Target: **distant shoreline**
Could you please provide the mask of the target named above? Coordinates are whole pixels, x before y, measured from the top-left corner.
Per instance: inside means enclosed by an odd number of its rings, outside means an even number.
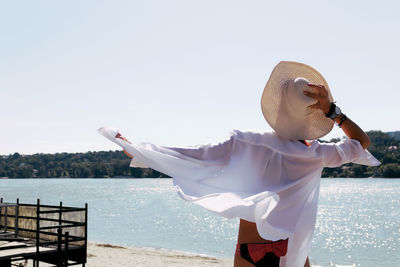
[[[19,178],[15,177],[10,178],[8,177],[0,177],[0,180],[4,179],[4,180],[35,179],[39,179],[43,180],[50,179],[72,179],[70,180],[79,179],[91,179],[95,180],[116,179],[132,179],[136,180],[143,179],[173,179],[170,177],[97,177],[46,177],[28,177],[30,178],[24,177]],[[349,177],[321,177],[321,179],[400,179],[400,177]]]
[[[131,160],[121,151],[99,151],[97,152],[73,153],[65,153],[22,155],[18,153],[7,155],[0,155],[0,177],[19,178],[78,178],[82,177],[95,178],[129,179],[150,178],[167,178],[167,175],[150,168],[133,168],[129,166]],[[400,178],[400,141],[396,136],[378,131],[369,131],[367,133],[371,140],[371,144],[368,148],[369,152],[377,158],[382,164],[376,167],[366,166],[350,163],[334,168],[324,168],[322,172],[322,177],[343,178],[349,177],[360,178],[378,177],[387,178]],[[337,142],[341,139],[332,139],[331,142]]]
[[[7,180],[30,179],[44,179],[42,180],[49,179],[72,179],[70,180],[77,179],[91,179],[95,180],[100,179],[173,179],[169,177],[0,177],[0,180],[5,179],[3,180]]]

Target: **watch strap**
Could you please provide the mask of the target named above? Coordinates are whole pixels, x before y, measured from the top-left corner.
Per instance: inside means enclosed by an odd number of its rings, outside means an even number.
[[[330,106],[329,112],[325,114],[326,117],[331,118],[331,117],[335,111],[336,107],[335,103],[333,101]]]

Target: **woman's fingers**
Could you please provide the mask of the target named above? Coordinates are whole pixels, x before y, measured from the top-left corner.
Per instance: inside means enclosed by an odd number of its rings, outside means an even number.
[[[318,88],[324,88],[324,85],[320,84],[315,84],[309,83],[308,86]]]
[[[121,139],[123,140],[130,144],[131,144],[128,140],[119,133],[116,133],[118,134],[114,137],[117,138]],[[128,157],[133,158],[133,156],[125,150],[122,151],[128,156]]]
[[[318,101],[316,104],[310,106],[310,107],[315,108],[321,109],[325,114],[329,112],[331,106],[331,102],[329,98],[328,92],[325,87],[324,85],[310,84],[309,83],[308,86],[315,89],[316,93],[305,91],[304,90],[305,95],[309,96]]]
[[[117,138],[121,139],[130,144],[133,144],[129,141],[119,133],[116,133],[118,134],[114,137]]]
[[[317,93],[315,93],[308,91],[303,91],[303,92],[305,95],[310,97],[314,99],[319,101],[320,100],[322,99],[321,95]]]
[[[325,89],[324,85],[320,84],[310,84],[312,83],[308,84],[308,86],[313,88],[317,91],[319,95],[323,96],[327,96],[328,94],[326,88]]]
[[[315,103],[314,104],[307,106],[310,108],[315,108],[320,109],[320,102]]]

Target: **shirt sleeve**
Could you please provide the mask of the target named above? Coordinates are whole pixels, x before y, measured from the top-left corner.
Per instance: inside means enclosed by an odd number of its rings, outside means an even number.
[[[324,143],[320,144],[320,149],[322,154],[322,158],[324,167],[337,167],[350,162],[364,165],[373,166],[377,166],[381,164],[367,149],[363,149],[359,141],[354,139],[345,139],[340,142],[336,143]]]
[[[147,143],[142,143],[137,146],[143,149],[155,151],[160,153],[176,157],[183,160],[187,160],[202,165],[222,165],[229,161],[233,149],[234,139],[233,134],[229,139],[218,143],[197,146],[187,147],[178,147],[158,146],[153,144]],[[137,159],[133,158],[130,165],[132,167],[139,167],[140,162],[137,162]]]
[[[104,136],[121,147],[134,157],[131,163],[131,167],[149,167],[173,177],[193,177],[196,179],[214,174],[223,168],[230,160],[235,140],[234,133],[228,140],[215,144],[211,144],[194,147],[174,147],[158,146],[150,143],[132,144],[123,139],[117,129],[106,127],[102,127],[97,131]]]
[[[204,160],[219,161],[224,162],[228,160],[231,154],[233,149],[234,137],[232,136],[227,140],[214,144],[203,145],[199,146],[191,147],[163,147],[165,148],[179,153],[184,156],[199,160]]]

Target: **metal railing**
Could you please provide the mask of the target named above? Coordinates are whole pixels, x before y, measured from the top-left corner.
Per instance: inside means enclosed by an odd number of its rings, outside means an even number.
[[[4,207],[4,215],[0,208],[0,229],[2,229],[4,235],[0,237],[1,240],[15,240],[20,242],[15,245],[11,245],[0,249],[1,250],[10,250],[24,247],[35,246],[36,248],[35,253],[25,257],[33,260],[34,267],[38,267],[40,261],[55,264],[58,266],[68,266],[80,264],[85,267],[87,252],[87,228],[88,206],[86,203],[84,208],[80,208],[63,206],[62,201],[58,206],[41,204],[39,198],[36,204],[32,204],[20,203],[18,198],[16,203],[5,203],[1,197],[0,202],[0,207]],[[20,255],[14,255],[10,261],[20,259]],[[11,208],[14,208],[13,213]]]

